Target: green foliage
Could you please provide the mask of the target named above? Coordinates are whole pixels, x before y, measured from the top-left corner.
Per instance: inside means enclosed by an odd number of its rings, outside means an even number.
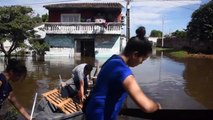
[[[205,4],[201,6],[200,7],[200,8],[193,12],[191,21],[189,23],[187,27],[187,36],[191,39],[189,40],[196,41],[213,41],[213,2],[212,0],[208,2],[210,3]]]
[[[35,50],[38,55],[44,55],[45,54],[45,50],[46,52],[49,48],[48,44],[43,41],[44,40],[38,39],[33,39],[29,40],[29,41],[32,46],[32,49]]]
[[[155,47],[156,51],[170,51],[174,49],[172,48],[168,48],[156,47],[156,49]]]
[[[177,30],[176,31],[172,33],[172,37],[181,38],[183,39],[186,38],[186,34],[188,34],[184,31],[181,31]]]
[[[11,52],[15,50],[17,47],[21,47],[21,43],[23,43],[25,39],[29,37],[34,32],[31,32],[31,31],[35,25],[39,22],[41,22],[41,20],[39,20],[39,16],[33,17],[33,12],[32,8],[23,6],[2,6],[4,7],[0,7],[0,47],[1,51],[5,53],[6,56],[10,56]],[[5,41],[8,40],[11,42],[12,42],[12,46],[10,47],[9,51],[5,51],[3,44],[4,40]]]
[[[41,19],[42,17],[42,22],[47,22],[48,20],[48,14],[46,14],[42,15]]]
[[[150,36],[151,37],[162,37],[162,32],[158,30],[152,30]]]
[[[34,22],[37,23],[42,23],[42,17],[41,19],[38,13],[35,17],[33,17]]]
[[[175,57],[181,58],[185,58],[188,57],[188,53],[185,51],[177,51],[175,52],[171,52],[170,54]]]
[[[12,6],[10,7],[6,6],[4,7],[0,7],[0,22],[1,24],[0,29],[0,33],[1,37],[6,37],[10,40],[16,39],[17,41],[21,41],[26,38],[26,31],[32,28],[33,22],[30,17],[29,13],[33,12],[32,11],[32,9],[27,7],[17,6]]]

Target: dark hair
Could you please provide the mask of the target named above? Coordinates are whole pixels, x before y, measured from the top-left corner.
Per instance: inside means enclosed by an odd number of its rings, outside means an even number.
[[[127,44],[123,52],[123,54],[128,56],[137,51],[138,52],[140,56],[145,56],[152,52],[152,44],[147,40],[141,40],[140,38],[136,37],[132,37],[127,43]]]
[[[137,28],[135,32],[136,32],[136,36],[143,40],[145,40],[145,36],[146,32],[145,27],[141,26]]]
[[[92,71],[93,67],[92,65],[88,64],[87,64],[84,69],[84,70],[88,71]]]
[[[27,69],[25,65],[21,64],[22,63],[18,60],[14,59],[10,59],[9,61],[8,59],[8,64],[5,70],[5,72],[10,72],[11,71],[16,74],[23,75],[25,78],[27,71]]]

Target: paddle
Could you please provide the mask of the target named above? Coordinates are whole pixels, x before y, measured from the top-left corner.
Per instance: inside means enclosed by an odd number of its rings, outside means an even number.
[[[157,120],[213,120],[213,110],[189,110],[171,109],[167,109],[159,110],[153,113],[146,113],[139,109],[135,109],[129,108],[130,109],[126,108],[128,109],[122,109],[120,113],[120,115],[124,115],[129,116],[142,118],[146,119]]]
[[[65,82],[63,82],[60,74],[59,75],[60,85],[60,89],[61,97],[65,98],[69,97],[69,94],[67,90],[65,85],[67,85],[63,83]]]
[[[34,98],[34,100],[33,105],[31,113],[30,120],[32,120],[34,111],[37,98],[37,91]]]

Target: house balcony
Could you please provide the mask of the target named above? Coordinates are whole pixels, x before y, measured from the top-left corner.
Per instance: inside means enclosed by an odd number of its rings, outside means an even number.
[[[121,34],[122,28],[123,23],[113,22],[105,23],[87,22],[68,22],[70,23],[64,22],[48,22],[46,23],[45,24],[45,29],[47,34],[119,34],[117,35]]]

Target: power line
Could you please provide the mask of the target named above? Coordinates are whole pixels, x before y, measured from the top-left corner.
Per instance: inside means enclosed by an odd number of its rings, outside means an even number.
[[[21,5],[25,6],[33,6],[37,5],[50,4],[54,4],[64,2],[69,2],[76,1],[80,1],[78,0],[61,0],[63,1],[59,1],[45,2],[40,2],[34,3],[24,4]]]
[[[136,2],[151,1],[163,1],[161,2],[166,1],[175,1],[173,2],[178,1],[199,1],[197,0],[125,0],[126,4],[126,36],[127,42],[129,40],[130,36],[130,23],[129,25],[130,21],[130,7],[129,6],[130,2]]]

